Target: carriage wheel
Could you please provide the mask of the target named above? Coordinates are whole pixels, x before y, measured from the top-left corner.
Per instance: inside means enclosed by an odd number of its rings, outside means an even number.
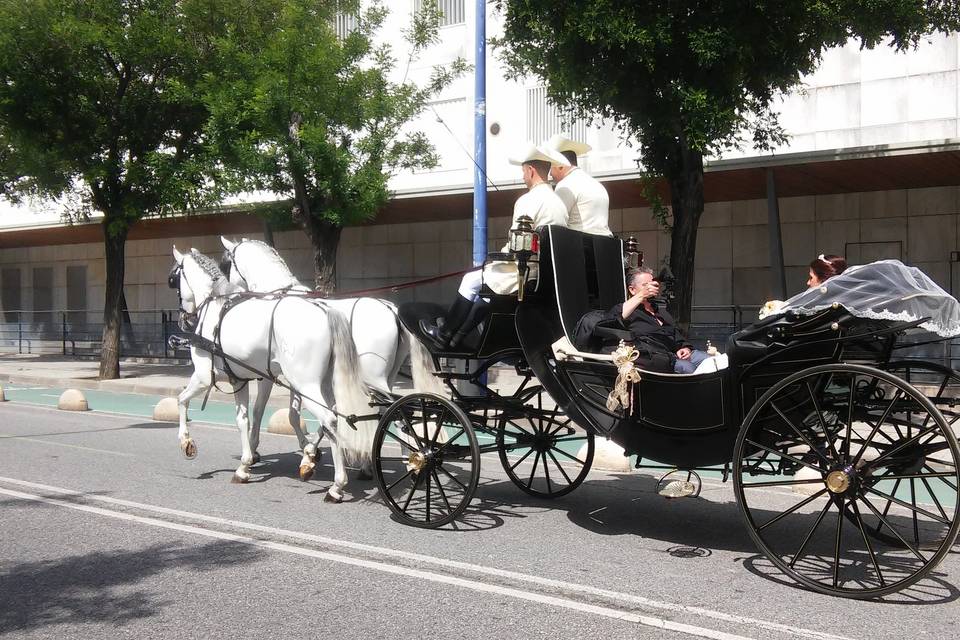
[[[960,384],[960,372],[933,362],[903,360],[890,362],[882,366],[884,370],[889,371],[922,391],[940,411],[953,429],[955,436],[960,430]]]
[[[536,497],[555,498],[569,493],[583,482],[590,470],[594,455],[594,434],[580,429],[556,407],[548,408],[552,403],[542,387],[534,387],[525,400],[522,413],[507,414],[500,417],[497,432],[498,451],[502,465],[508,476],[521,490]]]
[[[891,373],[860,365],[837,364],[813,367],[784,378],[762,396],[747,415],[739,433],[734,456],[734,489],[752,539],[772,562],[793,579],[817,592],[855,598],[878,597],[910,586],[928,574],[952,548],[959,527],[960,479],[957,466],[960,451],[950,426],[932,402],[917,389]]]
[[[380,419],[375,437],[373,450],[377,484],[384,501],[399,520],[406,524],[427,528],[435,528],[448,524],[459,516],[469,504],[479,482],[480,454],[478,443],[469,419],[459,407],[443,397],[422,393],[405,396],[389,407]]]

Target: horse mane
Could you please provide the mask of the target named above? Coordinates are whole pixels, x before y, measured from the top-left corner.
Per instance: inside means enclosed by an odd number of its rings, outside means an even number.
[[[264,255],[264,259],[268,261],[269,265],[277,269],[282,277],[288,277],[291,286],[302,286],[302,284],[289,268],[277,250],[272,246],[262,241],[254,239],[246,239],[241,242],[257,245],[262,251]]]
[[[204,273],[210,277],[211,281],[211,291],[213,296],[220,296],[243,291],[241,287],[229,282],[225,275],[214,260],[194,249],[191,249],[191,256]]]

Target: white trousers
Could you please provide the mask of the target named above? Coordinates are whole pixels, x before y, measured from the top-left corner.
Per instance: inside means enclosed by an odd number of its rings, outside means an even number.
[[[482,269],[476,269],[465,274],[462,279],[461,284],[458,290],[459,295],[471,302],[475,302],[478,296],[482,283]]]

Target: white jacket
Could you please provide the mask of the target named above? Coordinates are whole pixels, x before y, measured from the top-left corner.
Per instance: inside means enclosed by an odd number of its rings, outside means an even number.
[[[578,167],[574,167],[564,178],[557,183],[556,194],[566,205],[569,217],[569,227],[586,233],[605,236],[609,237],[613,235],[609,228],[609,197],[604,186],[597,180]]]
[[[548,183],[540,183],[518,198],[515,202],[511,230],[517,228],[519,218],[524,215],[529,216],[533,221],[534,228],[546,225],[558,225],[567,226],[568,220],[567,208]],[[483,282],[493,291],[502,295],[516,293],[518,289],[518,271],[515,262],[493,262],[486,265],[483,272]],[[537,266],[532,264],[529,279],[537,279]],[[509,251],[509,242],[501,251],[505,252]]]

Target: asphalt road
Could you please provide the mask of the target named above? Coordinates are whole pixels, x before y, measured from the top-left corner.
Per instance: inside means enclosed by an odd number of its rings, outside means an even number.
[[[294,438],[263,434],[262,458],[249,485],[230,484],[239,449],[235,428],[194,422],[190,428],[201,449],[196,461],[181,458],[174,425],[101,412],[73,413],[11,401],[0,406],[0,636],[22,638],[408,637],[465,638],[844,638],[957,637],[960,553],[952,553],[929,580],[884,602],[850,601],[811,593],[791,584],[757,553],[742,523],[730,486],[707,480],[701,498],[668,501],[655,494],[655,477],[638,473],[622,477],[595,472],[574,493],[552,502],[530,498],[509,483],[495,456],[485,457],[480,489],[463,522],[443,530],[420,530],[397,524],[378,500],[374,483],[350,479],[348,500],[339,506],[321,501],[333,474],[326,455],[315,481],[297,481]]]

